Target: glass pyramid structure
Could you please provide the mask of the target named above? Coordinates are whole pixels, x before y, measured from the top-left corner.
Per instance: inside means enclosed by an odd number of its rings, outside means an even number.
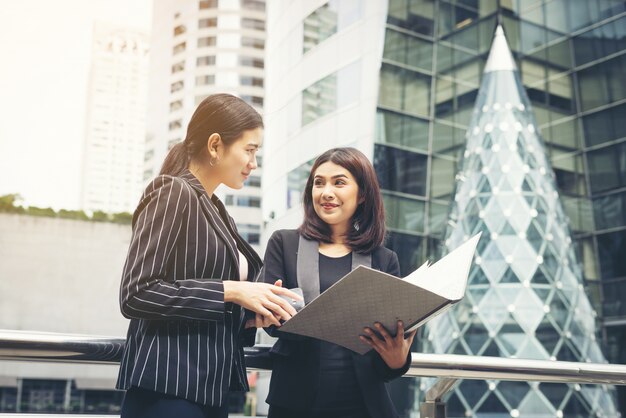
[[[566,216],[558,195],[554,177],[528,100],[502,29],[498,26],[484,73],[467,136],[466,147],[456,182],[456,188],[446,235],[444,252],[454,249],[473,235],[482,231],[465,298],[453,309],[427,323],[423,343],[425,352],[584,362],[606,362],[595,338],[595,315],[582,284],[582,273],[572,242]],[[608,386],[547,383],[463,380],[453,391],[447,401],[448,417],[618,417],[612,388]]]

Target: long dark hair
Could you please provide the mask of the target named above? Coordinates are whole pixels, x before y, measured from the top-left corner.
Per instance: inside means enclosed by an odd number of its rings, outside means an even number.
[[[186,137],[184,141],[175,145],[169,152],[165,159],[161,168],[160,174],[176,176],[181,174],[188,166],[192,158],[200,156],[207,152],[207,140],[214,133],[218,133],[227,147],[241,137],[245,131],[263,127],[263,121],[258,112],[243,100],[233,95],[221,93],[208,96],[198,105],[188,125]]]
[[[330,226],[320,219],[314,209],[312,194],[315,172],[320,165],[329,161],[342,167],[349,171],[355,179],[359,187],[358,200],[362,202],[358,206],[351,220],[349,229],[345,239],[347,245],[354,251],[361,253],[370,253],[384,243],[386,230],[385,221],[385,212],[377,176],[371,163],[361,151],[350,147],[329,149],[315,160],[306,184],[303,197],[304,219],[298,230],[301,235],[308,239],[328,243],[332,243],[332,232]],[[358,225],[358,229],[351,226]]]

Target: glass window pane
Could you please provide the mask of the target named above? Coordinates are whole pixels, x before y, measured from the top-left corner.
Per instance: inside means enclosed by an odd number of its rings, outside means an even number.
[[[618,227],[626,225],[626,193],[619,193],[593,199],[594,218],[598,229],[606,229]]]
[[[434,3],[430,0],[389,0],[388,15],[387,22],[392,25],[404,28],[425,35],[432,36],[434,24]]]
[[[464,129],[441,123],[435,122],[434,126],[432,148],[434,153],[450,155],[456,155],[459,151],[460,147],[465,144],[465,129]]]
[[[428,121],[392,112],[379,110],[377,114],[376,143],[386,143],[399,145],[423,151],[428,151]]]
[[[434,155],[431,160],[431,186],[430,193],[431,197],[443,199],[451,197],[455,185],[456,163],[452,160],[448,158],[441,158]]]
[[[626,113],[626,104],[622,104],[602,111],[587,115],[583,117],[583,123],[585,135],[585,143],[589,146],[600,144],[609,141],[626,137],[626,123],[624,123],[624,116]]]
[[[413,234],[421,232],[424,232],[424,224],[425,202],[423,201],[392,195],[385,193],[383,196],[385,209],[387,217],[387,226],[392,229],[401,231],[405,231]]]
[[[427,159],[425,155],[415,153],[386,146],[376,144],[374,151],[374,166],[376,170],[380,184],[383,189],[416,195],[420,196],[424,196],[426,191],[426,181]]]
[[[385,246],[397,253],[399,259],[401,274],[403,277],[409,274],[419,266],[422,257],[420,255],[421,251],[422,237],[391,231],[388,234],[387,240]]]
[[[620,277],[626,277],[626,264],[623,260],[626,253],[626,231],[620,231],[611,233],[601,234],[597,236],[598,249],[601,277],[603,280]]]
[[[587,158],[589,170],[590,184],[592,192],[597,192],[614,188],[619,186],[620,182],[618,166],[618,161],[615,154],[618,150],[616,146],[612,146],[599,150],[590,152],[587,154]]]

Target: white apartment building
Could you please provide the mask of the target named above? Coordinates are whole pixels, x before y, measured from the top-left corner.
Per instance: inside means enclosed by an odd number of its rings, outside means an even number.
[[[132,212],[137,203],[143,188],[143,167],[149,38],[145,33],[128,28],[101,23],[97,23],[94,27],[91,67],[88,90],[86,131],[83,155],[83,179],[81,197],[81,205],[84,210],[114,213],[121,212]]]
[[[158,174],[164,158],[171,147],[185,138],[187,125],[197,105],[209,94],[224,92],[240,96],[261,113],[264,103],[265,0],[159,0],[154,2],[150,72],[150,91],[148,109],[148,124],[146,141],[144,181],[148,181]],[[249,242],[258,248],[261,230],[261,167],[252,174],[243,190],[220,188],[217,192],[238,224],[239,231]]]
[[[266,139],[264,147],[263,206],[264,219],[268,222],[264,235],[267,239],[275,229],[297,227],[302,220],[301,199],[312,159],[326,150],[338,146],[355,146],[372,159],[380,71],[387,9],[387,2],[347,0],[326,0],[304,1],[277,0],[268,3],[268,40],[266,54],[268,96],[265,103]]]

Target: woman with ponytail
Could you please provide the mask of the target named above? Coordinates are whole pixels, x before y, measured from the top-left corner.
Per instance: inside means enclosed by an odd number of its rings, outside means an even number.
[[[122,407],[121,417],[158,417],[203,418],[228,416],[228,391],[248,389],[242,346],[254,344],[256,326],[280,325],[280,320],[288,320],[296,311],[281,295],[300,300],[299,296],[278,286],[254,282],[263,265],[260,258],[237,231],[237,226],[213,191],[221,184],[238,190],[257,166],[256,153],[261,145],[263,124],[260,115],[240,98],[226,94],[214,94],[202,101],[190,120],[185,140],[171,149],[164,162],[159,176],[148,185],[133,216],[131,241],[123,272],[120,290],[120,309],[130,323],[116,388],[127,390]]]

